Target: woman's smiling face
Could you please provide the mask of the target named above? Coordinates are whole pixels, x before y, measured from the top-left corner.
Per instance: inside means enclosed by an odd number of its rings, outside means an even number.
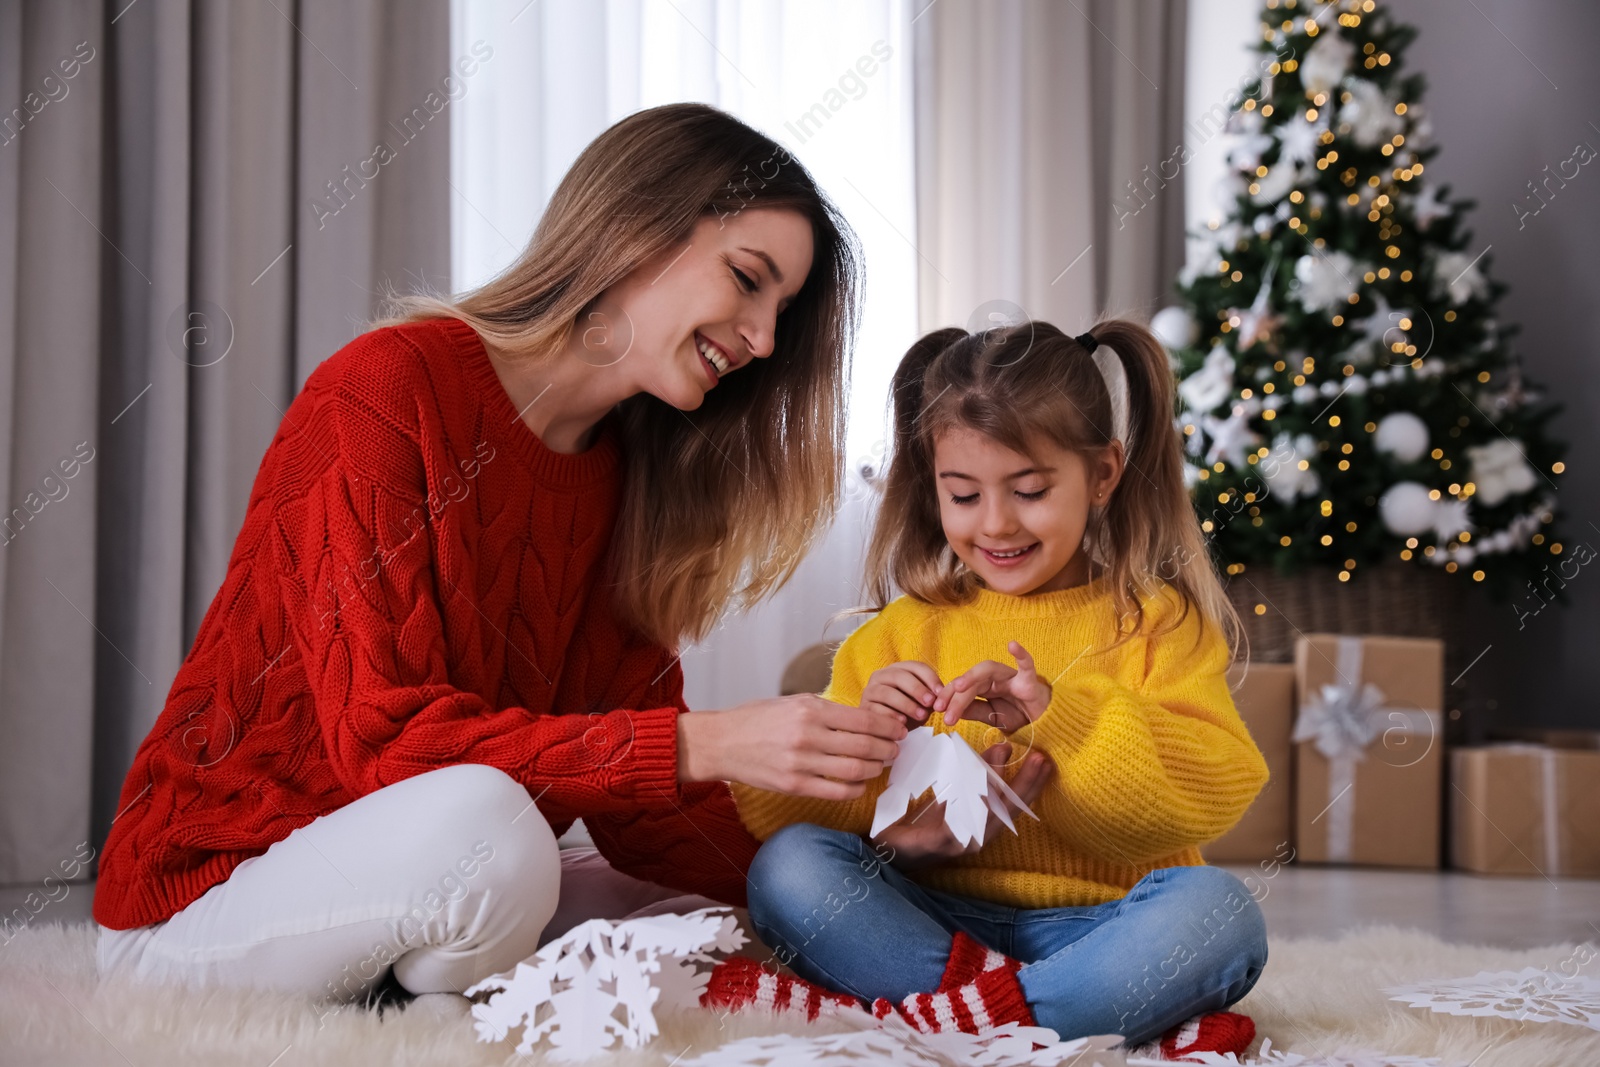
[[[1121,450],[1112,447],[1091,461],[1040,436],[1033,439],[1031,456],[1019,453],[970,428],[957,427],[936,436],[933,467],[944,534],[954,553],[993,590],[1015,596],[1068,588],[1089,580],[1088,558],[1081,549],[1092,505],[1105,505],[1121,476]]]
[[[798,211],[780,208],[752,208],[725,216],[708,215],[699,219],[686,242],[640,265],[611,287],[579,316],[577,327],[583,342],[583,359],[600,367],[624,361],[633,386],[683,410],[697,409],[719,379],[773,353],[778,317],[804,284],[814,259],[811,222]]]

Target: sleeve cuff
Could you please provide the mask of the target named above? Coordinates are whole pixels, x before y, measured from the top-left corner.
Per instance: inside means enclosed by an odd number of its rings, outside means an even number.
[[[634,796],[645,802],[676,803],[681,799],[679,778],[678,723],[679,710],[674,707],[625,712],[633,731],[626,745],[609,754],[613,760],[614,779],[613,792]]]

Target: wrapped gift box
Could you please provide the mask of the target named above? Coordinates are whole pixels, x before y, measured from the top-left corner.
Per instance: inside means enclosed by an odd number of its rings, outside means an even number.
[[[1294,734],[1295,846],[1300,861],[1412,867],[1438,867],[1441,853],[1443,644],[1437,639],[1313,634],[1298,639],[1295,660],[1297,712]]]
[[[1600,749],[1600,735],[1563,732],[1549,735],[1547,744],[1519,742],[1454,749],[1451,754],[1451,860],[1456,867],[1481,873],[1581,877],[1600,877]]]
[[[1254,862],[1268,860],[1282,861],[1291,855],[1291,732],[1294,715],[1294,667],[1288,664],[1258,664],[1236,664],[1229,672],[1229,684],[1239,715],[1266,760],[1270,779],[1236,826],[1220,838],[1200,848],[1207,862]]]

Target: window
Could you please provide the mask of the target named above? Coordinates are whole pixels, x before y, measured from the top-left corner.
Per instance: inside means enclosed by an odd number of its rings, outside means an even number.
[[[713,103],[767,133],[804,163],[858,233],[865,263],[863,316],[854,354],[847,453],[852,480],[861,461],[876,462],[886,435],[886,405],[893,368],[917,334],[910,4],[905,0],[780,0],[748,4],[722,0],[453,0],[451,57],[482,56],[461,97],[452,103],[452,286],[458,291],[475,286],[510,264],[526,245],[548,198],[582,148],[611,123],[640,108],[683,100]],[[788,657],[819,638],[830,613],[859,604],[858,579],[867,511],[856,481],[838,521],[779,595],[684,654],[688,706],[717,707],[774,694]]]
[[[910,15],[902,0],[790,0],[756,5],[722,0],[493,0],[455,0],[452,12],[452,57],[476,57],[477,68],[452,110],[452,285],[458,291],[473,287],[510,264],[523,249],[551,193],[581,149],[610,124],[638,109],[681,100],[701,101],[723,108],[778,140],[805,164],[858,232],[867,266],[864,312],[853,368],[849,456],[866,458],[884,434],[889,381],[898,359],[916,335],[916,265],[912,154]]]

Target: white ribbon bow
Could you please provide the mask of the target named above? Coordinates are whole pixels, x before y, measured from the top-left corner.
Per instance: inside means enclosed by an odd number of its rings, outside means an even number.
[[[1358,760],[1364,758],[1364,750],[1378,735],[1382,728],[1380,710],[1385,705],[1385,696],[1377,686],[1369,682],[1358,686],[1353,683],[1325,684],[1302,707],[1292,738],[1295,742],[1313,740],[1318,751],[1329,759],[1348,756]]]

